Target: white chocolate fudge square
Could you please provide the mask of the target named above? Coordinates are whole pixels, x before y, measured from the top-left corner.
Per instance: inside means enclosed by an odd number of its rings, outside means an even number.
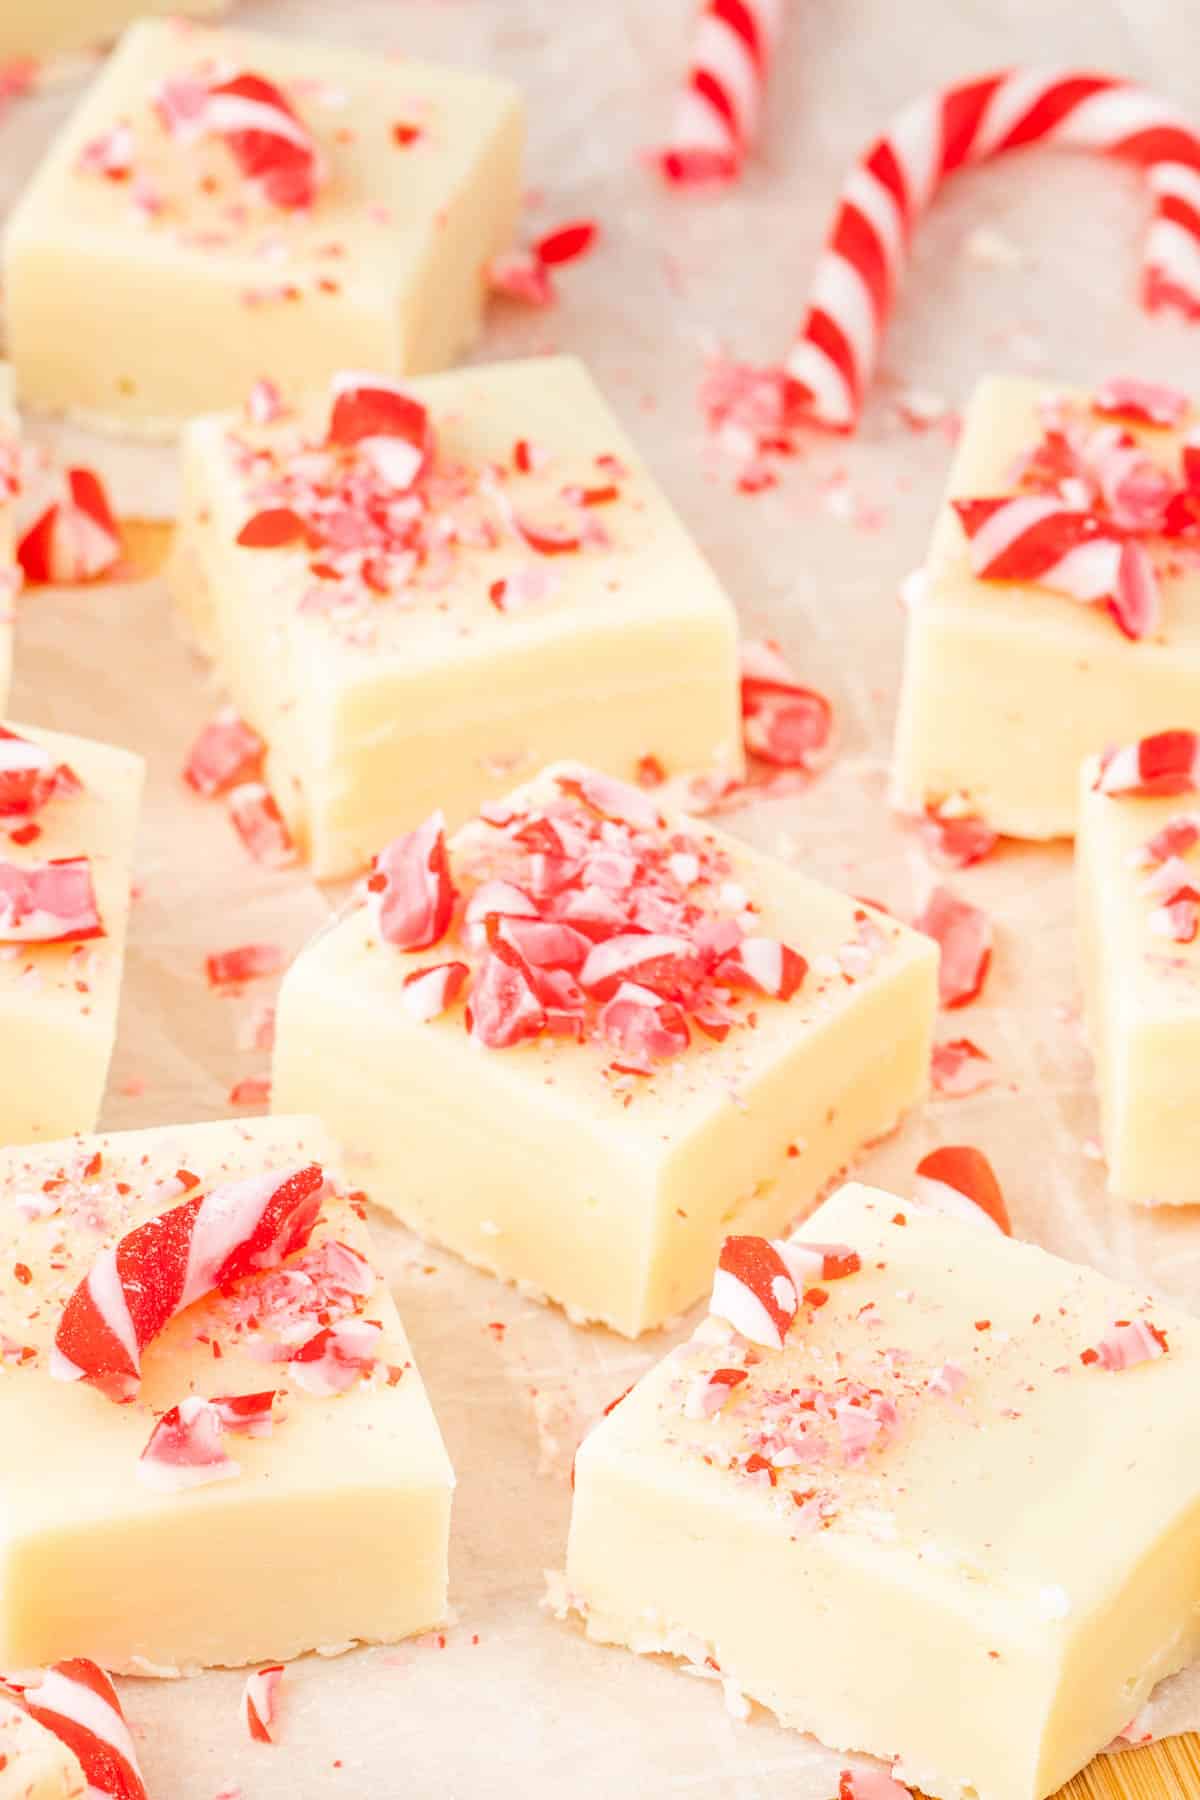
[[[0,1033],[6,1052],[4,1080],[0,1085],[0,1145],[55,1138],[95,1127],[116,1033],[130,901],[133,854],[144,774],[143,759],[125,750],[32,727],[0,724]]]
[[[16,556],[16,499],[19,470],[19,428],[12,398],[13,392],[12,371],[8,365],[0,363],[0,717],[6,709],[11,681],[13,635],[15,603],[21,584],[20,571]]]
[[[1200,902],[1200,769],[1167,792],[1128,787],[1121,773],[1143,746],[1129,746],[1105,761],[1090,758],[1083,768],[1076,853],[1079,929],[1087,1023],[1095,1060],[1110,1188],[1119,1198],[1144,1204],[1200,1204]],[[1171,734],[1195,761],[1193,733]]]
[[[345,1182],[334,1147],[318,1121],[278,1117],[78,1139],[0,1154],[0,1422],[8,1447],[0,1541],[0,1662],[11,1669],[85,1653],[110,1670],[150,1674],[291,1657],[307,1650],[404,1637],[444,1620],[452,1472],[396,1309],[373,1263],[360,1194]],[[208,1292],[226,1245],[284,1176],[314,1167],[320,1187],[307,1200],[306,1231],[281,1264],[256,1250],[260,1265]],[[134,1397],[121,1405],[91,1379],[55,1379],[62,1365],[95,1369],[64,1324],[77,1289],[93,1269],[91,1300],[142,1346]],[[152,1298],[169,1280],[172,1264],[135,1259],[129,1236],[150,1219],[199,1201],[201,1222],[181,1242],[193,1299],[145,1342],[136,1283]],[[170,1411],[205,1413],[205,1403],[220,1402],[228,1422],[190,1440]],[[264,1404],[240,1411],[229,1404],[247,1395]]]
[[[972,574],[968,538],[950,503],[956,499],[1014,494],[1013,467],[1038,444],[1044,427],[1040,410],[1060,395],[1086,416],[1089,398],[1049,384],[996,378],[982,382],[970,404],[929,553],[922,590],[911,606],[893,766],[893,800],[901,810],[916,813],[959,795],[1002,834],[1038,840],[1075,833],[1079,765],[1085,755],[1166,727],[1200,724],[1200,572],[1159,542],[1152,547],[1161,573],[1162,615],[1159,628],[1133,642],[1106,611],[1028,581],[981,579]],[[1195,414],[1169,429],[1133,420],[1094,417],[1094,428],[1125,431],[1163,469],[1175,464]]]
[[[711,1662],[739,1690],[834,1748],[898,1760],[904,1779],[948,1800],[1043,1800],[1117,1734],[1156,1683],[1200,1653],[1200,1431],[1190,1399],[1200,1368],[1200,1326],[1080,1267],[865,1186],[840,1189],[785,1246],[733,1238],[723,1251],[711,1318],[620,1401],[578,1450],[565,1589],[596,1640]]]
[[[79,1761],[59,1738],[31,1718],[25,1710],[0,1689],[0,1800],[88,1800],[87,1784]]]
[[[185,437],[185,504],[172,571],[175,594],[192,632],[216,656],[239,708],[270,743],[267,780],[319,878],[353,873],[389,835],[441,807],[454,825],[556,756],[573,756],[630,780],[647,757],[665,773],[698,768],[741,772],[735,615],[725,593],[579,362],[550,356],[444,374],[392,390],[352,375],[295,415],[256,425],[243,418],[203,418]]]
[[[777,1230],[813,1204],[822,1187],[926,1090],[937,959],[929,940],[686,817],[661,818],[649,796],[574,765],[558,765],[462,829],[447,847],[432,824],[381,854],[366,903],[316,939],[287,972],[279,998],[272,1096],[281,1110],[317,1107],[360,1166],[375,1198],[425,1237],[564,1306],[578,1321],[600,1321],[630,1336],[665,1323],[703,1294],[720,1240],[731,1227]],[[409,930],[403,898],[430,868],[442,871],[427,920]]]
[[[136,18],[158,13],[196,15],[220,12],[226,0],[189,0],[182,6],[175,0],[40,0],[36,6],[25,4],[25,0],[14,0],[0,8],[0,59],[42,58],[91,48],[111,40],[120,30]]]
[[[239,403],[256,379],[270,377],[292,396],[318,385],[340,368],[366,366],[394,374],[440,367],[462,354],[478,330],[487,263],[511,236],[518,200],[523,114],[514,90],[499,80],[346,49],[166,21],[133,25],[43,162],[13,215],[5,242],[8,340],[23,404],[104,421],[141,434],[161,434],[195,413]]]

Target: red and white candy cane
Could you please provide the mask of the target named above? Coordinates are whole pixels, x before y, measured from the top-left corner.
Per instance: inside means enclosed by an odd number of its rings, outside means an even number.
[[[945,1215],[971,1223],[988,1223],[1006,1235],[1012,1236],[1011,1222],[1001,1187],[988,1158],[975,1146],[942,1146],[927,1154],[917,1166],[914,1198],[922,1205]]]
[[[119,532],[104,485],[93,471],[80,467],[59,470],[36,452],[23,456],[17,507],[17,559],[27,581],[40,583],[73,584],[93,580],[113,566],[120,554]]]
[[[46,1670],[37,1683],[24,1688],[20,1697],[28,1715],[59,1739],[77,1758],[87,1784],[87,1800],[148,1800],[138,1764],[136,1751],[115,1690],[106,1674],[93,1662],[82,1658],[63,1661]]]
[[[1094,513],[1070,508],[1048,495],[959,499],[952,503],[968,539],[971,569],[982,580],[1031,582],[1078,601],[1105,605],[1124,634],[1135,640],[1156,629],[1162,609],[1157,577],[1144,547]]]
[[[1187,729],[1169,729],[1146,737],[1133,744],[1109,751],[1102,758],[1099,772],[1093,786],[1100,792],[1109,796],[1148,798],[1172,797],[1200,791],[1200,735]]]
[[[325,1179],[321,1166],[313,1164],[297,1170],[269,1172],[216,1187],[137,1226],[97,1257],[89,1273],[68,1301],[55,1335],[50,1371],[57,1380],[89,1382],[116,1401],[131,1400],[139,1389],[142,1352],[179,1312],[220,1286],[277,1265],[307,1243],[318,1216]]]
[[[35,943],[40,945],[77,943],[106,935],[94,889],[90,859],[86,856],[22,865],[0,860],[0,943]]]
[[[684,87],[679,97],[670,142],[656,156],[664,177],[674,185],[691,185],[735,179],[758,131],[766,82],[782,16],[783,0],[702,0]]]
[[[948,177],[961,168],[1033,144],[1092,151],[1133,163],[1144,172],[1156,203],[1144,253],[1143,302],[1149,310],[1170,306],[1191,319],[1200,318],[1200,132],[1175,108],[1152,94],[1110,76],[1065,70],[1030,68],[997,73],[927,94],[904,109],[854,166],[841,191],[830,234],[814,278],[808,311],[787,360],[786,372],[798,389],[801,413],[812,423],[846,432],[855,429],[914,228]]]
[[[710,1315],[723,1318],[751,1342],[781,1350],[800,1306],[794,1278],[778,1248],[769,1239],[746,1235],[727,1238],[721,1250],[709,1307]]]

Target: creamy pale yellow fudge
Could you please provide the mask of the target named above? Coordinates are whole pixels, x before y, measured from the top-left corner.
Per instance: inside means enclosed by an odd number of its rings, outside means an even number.
[[[0,1532],[0,1667],[16,1669],[85,1653],[110,1670],[159,1675],[209,1664],[232,1665],[403,1637],[444,1620],[452,1472],[396,1309],[376,1268],[362,1217],[364,1195],[344,1177],[337,1152],[317,1120],[274,1118],[93,1137],[0,1154],[0,1427],[7,1447]]]
[[[0,9],[0,59],[42,58],[87,49],[103,44],[134,19],[156,13],[197,15],[222,11],[227,0],[139,0],[41,0],[35,5],[26,0],[8,0]]]
[[[116,1031],[129,909],[133,854],[144,771],[142,758],[121,749],[22,725],[0,725],[0,1034],[6,1049],[4,1078],[0,1085],[0,1146],[93,1129],[99,1111]]]
[[[22,582],[16,556],[16,501],[19,472],[19,444],[17,416],[12,402],[13,388],[11,367],[0,362],[0,716],[6,709],[11,681],[13,632],[16,598]]]
[[[381,852],[361,906],[314,940],[286,974],[278,1004],[273,1096],[280,1109],[320,1108],[379,1201],[419,1232],[480,1265],[630,1336],[664,1323],[702,1295],[720,1241],[731,1227],[777,1230],[810,1206],[825,1184],[925,1091],[935,999],[936,949],[925,937],[692,820],[660,816],[652,796],[573,765],[557,765],[445,842],[438,818]]]
[[[1040,1249],[855,1184],[833,1195],[787,1243],[733,1237],[722,1251],[709,1320],[612,1409],[578,1450],[565,1594],[596,1640],[685,1657],[833,1748],[893,1759],[906,1779],[944,1800],[1043,1800],[1119,1732],[1156,1682],[1200,1654],[1200,1426],[1191,1400],[1200,1370],[1200,1324]]]
[[[186,496],[172,575],[176,597],[191,631],[217,658],[238,707],[270,743],[267,780],[319,878],[353,873],[389,835],[441,807],[454,825],[557,755],[576,756],[622,777],[700,768],[741,772],[735,615],[725,593],[579,362],[559,357],[475,368],[392,388],[375,376],[348,375],[296,415],[201,419],[188,430],[184,453]]]
[[[980,385],[969,407],[923,575],[912,598],[893,766],[892,799],[902,811],[917,813],[952,802],[1007,835],[1034,839],[1073,834],[1076,822],[1079,763],[1114,739],[1129,739],[1170,726],[1200,724],[1200,572],[1181,530],[1195,531],[1200,465],[1191,463],[1192,494],[1186,492],[1187,443],[1197,416],[1182,398],[1151,389],[1149,408],[1123,397],[1141,384],[1116,383],[1114,404],[1097,410],[1107,391],[1091,396],[1028,380],[990,379]],[[996,518],[980,507],[961,516],[955,502],[1023,498],[1024,509]],[[998,568],[1001,579],[976,572]]]
[[[88,1788],[80,1763],[62,1740],[31,1718],[24,1709],[0,1689],[0,1800],[89,1800]]]
[[[23,403],[149,433],[169,431],[193,413],[238,403],[256,379],[270,377],[288,393],[302,393],[344,367],[370,366],[391,373],[440,367],[463,353],[477,331],[484,299],[486,264],[511,236],[519,200],[523,113],[515,90],[497,79],[354,50],[167,21],[144,21],[131,27],[28,186],[8,226],[5,260],[8,342]]]
[[[1194,733],[1173,731],[1089,760],[1083,768],[1076,853],[1080,939],[1087,1022],[1096,1064],[1110,1189],[1121,1198],[1145,1204],[1200,1204],[1200,848],[1200,758]]]

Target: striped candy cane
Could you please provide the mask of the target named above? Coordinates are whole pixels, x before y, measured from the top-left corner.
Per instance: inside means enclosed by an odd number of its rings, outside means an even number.
[[[1105,604],[1122,631],[1131,638],[1145,637],[1156,628],[1161,610],[1157,578],[1143,546],[1112,527],[1094,513],[1070,508],[1048,495],[961,499],[952,503],[968,538],[971,571],[982,580],[1028,581],[1079,601]]]
[[[317,1164],[293,1171],[276,1171],[230,1183],[171,1209],[134,1228],[100,1256],[67,1303],[55,1337],[50,1373],[63,1381],[86,1380],[119,1402],[135,1398],[140,1381],[141,1353],[177,1314],[218,1287],[276,1265],[306,1244],[319,1214],[325,1174]]]
[[[735,179],[759,128],[764,90],[782,13],[782,0],[702,0],[684,88],[678,99],[673,133],[669,145],[658,153],[657,162],[667,181],[680,186]]]
[[[924,96],[902,111],[852,170],[841,191],[830,236],[814,277],[808,312],[787,359],[786,372],[799,391],[800,412],[811,423],[846,432],[855,429],[914,228],[948,177],[958,169],[1034,143],[1091,151],[1132,162],[1143,171],[1156,203],[1143,257],[1143,302],[1149,310],[1170,306],[1193,320],[1200,318],[1200,133],[1168,102],[1115,78],[1086,73],[1033,68],[991,75]]]
[[[76,1756],[86,1782],[88,1800],[148,1800],[138,1765],[135,1748],[117,1696],[106,1674],[95,1663],[83,1658],[61,1662],[46,1670],[39,1682],[24,1689],[20,1699],[29,1715],[57,1738]]]

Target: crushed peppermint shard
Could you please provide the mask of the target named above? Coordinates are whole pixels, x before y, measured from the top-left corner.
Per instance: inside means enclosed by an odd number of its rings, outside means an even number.
[[[209,955],[206,959],[206,974],[210,986],[217,989],[240,985],[278,973],[284,966],[284,954],[278,945],[266,943],[252,943]]]
[[[1167,429],[1181,425],[1190,410],[1189,396],[1175,388],[1131,378],[1112,378],[1100,385],[1092,399],[1093,409],[1102,416],[1122,419],[1133,423]]]
[[[1169,1347],[1166,1334],[1150,1322],[1139,1319],[1115,1321],[1095,1345],[1081,1352],[1080,1360],[1086,1366],[1096,1366],[1108,1372],[1120,1372],[1167,1355]]]
[[[1157,578],[1144,546],[1095,511],[1075,509],[1048,495],[1024,494],[1013,496],[959,499],[952,503],[968,539],[970,564],[974,576],[982,580],[1028,582],[1080,602],[1104,605],[1127,638],[1138,639],[1154,633],[1161,619],[1161,599]]]
[[[87,1382],[117,1402],[131,1401],[139,1390],[142,1352],[177,1314],[218,1287],[275,1266],[306,1245],[319,1215],[326,1177],[318,1164],[290,1171],[272,1171],[216,1187],[133,1228],[96,1258],[87,1276],[68,1300],[55,1334],[50,1373],[58,1380]]]
[[[398,493],[410,492],[430,471],[435,453],[434,433],[427,409],[398,384],[373,374],[341,373],[332,382],[333,404],[328,431],[328,443],[342,447],[362,446],[382,478]]]
[[[879,1770],[860,1770],[844,1770],[840,1771],[837,1800],[912,1800],[912,1790],[889,1774]]]
[[[726,1319],[744,1337],[756,1344],[781,1350],[800,1306],[795,1280],[779,1248],[767,1238],[746,1235],[727,1238],[721,1250],[709,1305],[709,1315]]]
[[[229,1456],[223,1445],[224,1421],[214,1403],[197,1396],[190,1396],[168,1410],[155,1425],[137,1466],[138,1481],[156,1491],[171,1493],[238,1477],[241,1466]]]
[[[25,943],[45,945],[82,942],[106,935],[98,908],[89,857],[81,856],[22,866],[0,860],[0,943]]]
[[[280,1700],[280,1690],[284,1677],[283,1664],[270,1664],[251,1672],[246,1678],[240,1703],[242,1719],[252,1740],[259,1743],[272,1744],[277,1742],[277,1724]]]
[[[1200,892],[1189,883],[1171,890],[1161,905],[1152,910],[1149,920],[1149,928],[1156,935],[1180,945],[1194,943],[1200,928]]]
[[[682,1409],[685,1417],[694,1420],[705,1420],[717,1416],[733,1393],[747,1378],[747,1370],[737,1368],[719,1368],[714,1371],[696,1376],[688,1387]]]
[[[1094,786],[1101,793],[1113,796],[1147,798],[1172,797],[1200,791],[1200,734],[1185,729],[1172,729],[1145,737],[1134,744],[1105,751]]]
[[[80,1658],[60,1662],[47,1669],[36,1682],[18,1689],[20,1702],[30,1717],[60,1740],[75,1755],[85,1779],[87,1800],[148,1800],[135,1748],[114,1687],[105,1672],[88,1659]]]
[[[930,805],[917,822],[917,834],[925,854],[936,867],[945,870],[955,870],[972,866],[988,857],[999,842],[999,834],[980,816],[970,811],[966,804],[961,811],[948,800],[937,806]]]
[[[938,982],[939,1002],[944,1009],[958,1008],[976,999],[981,991],[990,965],[993,943],[992,921],[983,910],[961,899],[945,886],[934,887],[914,925],[916,930],[934,939],[940,950]]]
[[[80,467],[58,469],[39,452],[23,455],[17,501],[16,526],[16,559],[29,583],[69,585],[91,582],[111,569],[120,556],[120,535],[104,485],[92,470]]]
[[[456,895],[451,876],[443,813],[437,811],[415,830],[395,839],[377,855],[366,884],[373,921],[382,940],[405,952],[436,946],[449,930]]]
[[[308,210],[313,205],[323,179],[322,159],[312,132],[277,85],[254,72],[242,72],[215,84],[187,78],[164,81],[156,95],[156,109],[165,128],[183,142],[203,137],[217,138],[226,145],[245,184],[267,204],[282,211]]]
[[[440,1016],[450,1008],[463,990],[470,974],[469,964],[459,961],[452,961],[428,966],[411,973],[404,978],[401,991],[401,1004],[408,1015],[419,1022],[427,1022]]]
[[[228,797],[227,805],[230,820],[238,837],[253,860],[264,867],[275,868],[287,867],[296,861],[297,854],[295,844],[277,801],[262,782],[245,782],[233,788]]]
[[[897,114],[854,166],[841,189],[830,233],[813,281],[809,306],[785,365],[809,422],[832,430],[852,431],[858,421],[915,226],[954,171],[1033,144],[1081,149],[1133,163],[1146,178],[1156,205],[1144,255],[1143,301],[1149,310],[1170,306],[1193,320],[1200,318],[1200,218],[1195,202],[1196,169],[1200,161],[1200,135],[1177,109],[1142,89],[1105,75],[1056,69],[1016,68],[926,93]]]
[[[972,1146],[944,1146],[926,1155],[917,1166],[914,1196],[917,1203],[941,1214],[974,1224],[988,1223],[1007,1236],[1012,1236],[1012,1227],[1002,1190],[991,1164],[983,1152]]]
[[[32,821],[52,800],[82,792],[82,782],[68,765],[56,762],[49,750],[0,725],[0,820]]]
[[[765,88],[781,22],[783,0],[701,0],[685,81],[677,101],[670,141],[653,159],[665,180],[673,186],[698,186],[735,180],[759,130]]]
[[[935,1044],[931,1057],[931,1080],[934,1091],[939,1095],[955,1098],[965,1097],[989,1087],[995,1078],[991,1058],[970,1039],[960,1038]]]
[[[348,1319],[320,1331],[298,1348],[289,1359],[288,1368],[295,1383],[309,1394],[320,1397],[330,1397],[346,1392],[361,1379],[371,1373],[379,1360],[382,1328],[377,1322]]]
[[[829,743],[833,720],[831,704],[823,695],[801,683],[788,665],[776,640],[743,641],[740,648],[741,707],[746,751],[761,760],[781,767],[813,769]]]
[[[259,734],[231,708],[225,708],[204,726],[191,747],[183,771],[183,780],[198,794],[206,798],[215,798],[257,774],[266,752],[266,744]]]
[[[551,270],[581,258],[589,253],[599,239],[599,227],[594,220],[580,219],[552,229],[528,248],[510,251],[493,258],[486,268],[489,289],[502,297],[540,308],[555,304],[557,294]]]

